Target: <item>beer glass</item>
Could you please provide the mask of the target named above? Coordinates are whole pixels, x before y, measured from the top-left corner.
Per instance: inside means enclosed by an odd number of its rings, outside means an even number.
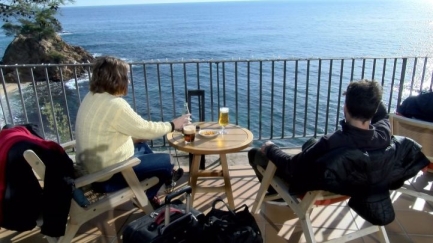
[[[222,128],[220,133],[223,134],[227,134],[227,132],[225,130],[225,125],[226,127],[229,123],[229,108],[227,107],[222,107],[220,108],[219,119],[219,124]]]
[[[183,126],[183,132],[185,145],[189,144],[193,142],[194,142],[195,138],[196,129],[195,125],[191,124],[190,124]]]

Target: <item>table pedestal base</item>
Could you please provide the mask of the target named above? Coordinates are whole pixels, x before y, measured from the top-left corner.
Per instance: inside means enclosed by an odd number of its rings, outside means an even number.
[[[192,189],[191,201],[194,202],[194,197],[196,192],[200,192],[204,193],[211,192],[225,192],[227,199],[229,205],[231,209],[235,209],[233,194],[231,186],[230,178],[227,160],[226,154],[220,154],[220,161],[222,170],[199,170],[200,162],[201,155],[194,154],[190,174],[190,178],[189,183]],[[222,177],[224,180],[224,186],[214,187],[207,187],[197,186],[198,177]]]

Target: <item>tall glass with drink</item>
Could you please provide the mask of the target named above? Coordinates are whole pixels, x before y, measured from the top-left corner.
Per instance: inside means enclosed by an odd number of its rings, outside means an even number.
[[[195,138],[196,128],[196,126],[192,124],[187,124],[189,125],[185,125],[183,128],[184,141],[186,145],[191,143],[194,142]]]
[[[220,108],[219,117],[219,124],[222,128],[221,130],[221,134],[227,134],[227,132],[225,130],[225,125],[226,127],[229,123],[229,108],[227,107],[222,107]]]

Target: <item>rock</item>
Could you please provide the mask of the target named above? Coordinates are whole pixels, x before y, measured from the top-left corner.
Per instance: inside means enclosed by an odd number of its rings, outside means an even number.
[[[52,38],[39,40],[35,38],[18,35],[7,47],[3,57],[2,64],[4,65],[27,64],[63,64],[86,63],[94,61],[94,57],[81,47],[70,45],[63,41],[59,35]],[[50,81],[61,81],[61,73],[63,76],[63,80],[65,81],[69,80],[75,76],[73,66],[63,66],[59,68],[52,67],[47,69]],[[20,82],[32,82],[31,70],[31,66],[28,68],[20,68],[19,70]],[[14,68],[3,69],[6,82],[17,82],[17,76]],[[42,81],[46,80],[45,68],[33,68],[33,74],[36,81]],[[86,72],[83,67],[77,67],[76,75],[79,77]]]

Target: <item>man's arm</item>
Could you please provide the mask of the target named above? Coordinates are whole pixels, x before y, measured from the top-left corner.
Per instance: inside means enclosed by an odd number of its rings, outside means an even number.
[[[383,103],[381,102],[375,115],[372,119],[371,122],[375,130],[375,144],[369,144],[373,147],[384,147],[389,145],[391,141],[391,127],[389,119],[389,116],[385,107]]]
[[[383,119],[388,119],[389,117],[387,110],[382,101],[379,105],[377,110],[371,121],[372,124],[374,124]]]

